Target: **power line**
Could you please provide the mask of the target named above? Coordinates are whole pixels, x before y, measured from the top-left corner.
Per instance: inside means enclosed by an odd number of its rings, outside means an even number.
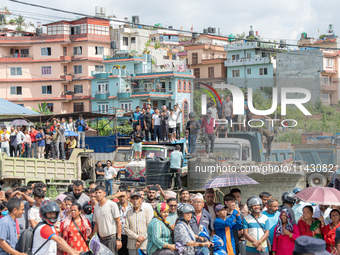
[[[99,18],[99,17],[94,16],[81,13],[64,10],[57,8],[50,7],[36,4],[23,2],[18,0],[9,0],[9,1],[17,3],[31,6],[50,10],[58,12],[61,12],[75,15],[80,16],[96,18]],[[199,35],[204,35],[203,33],[195,32],[186,30],[170,28],[163,28],[165,29],[178,32],[194,34]],[[254,40],[250,40],[242,38],[231,37],[218,35],[211,35],[213,36],[225,39],[231,39],[245,41],[250,41],[250,42],[254,41],[257,42]],[[100,18],[105,20],[114,21],[127,24],[131,24],[131,22],[123,20],[112,18],[109,19],[105,18]],[[315,46],[311,46],[312,48],[328,50],[340,50],[340,48],[325,47]],[[161,27],[149,25],[147,24],[137,24],[144,27],[146,27],[159,29],[163,29]],[[283,44],[278,42],[259,41],[260,43],[269,44],[273,44],[278,45]],[[295,44],[290,44],[284,43],[288,47],[301,47],[301,45]]]

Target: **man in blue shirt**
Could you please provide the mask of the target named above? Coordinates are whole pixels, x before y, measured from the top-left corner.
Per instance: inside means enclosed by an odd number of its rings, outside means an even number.
[[[177,185],[178,189],[181,189],[181,169],[183,154],[181,151],[181,147],[180,145],[176,145],[175,149],[176,150],[171,153],[170,158],[171,163],[170,166],[170,173],[172,173],[174,178],[176,173],[176,177],[175,182],[177,179]]]
[[[274,230],[278,222],[278,220],[280,213],[278,210],[278,200],[274,198],[270,198],[267,202],[267,210],[262,213],[262,214],[267,216],[268,217],[269,233],[269,239],[271,244],[273,244],[274,232]]]
[[[26,253],[21,253],[15,250],[16,245],[18,241],[17,235],[16,224],[16,219],[21,218],[24,212],[24,204],[20,199],[15,197],[10,199],[7,204],[7,206],[9,213],[4,217],[0,221],[0,255],[6,255],[10,254],[15,255],[23,255]]]
[[[79,136],[78,137],[78,143],[77,147],[80,148],[80,140],[82,140],[82,148],[85,148],[85,134],[86,126],[86,121],[84,120],[82,115],[80,113],[79,118],[76,122],[76,128]]]
[[[136,110],[133,114],[132,123],[133,121],[133,129],[136,133],[136,126],[139,125],[139,117],[141,113],[140,112],[140,107],[138,106],[137,105]]]

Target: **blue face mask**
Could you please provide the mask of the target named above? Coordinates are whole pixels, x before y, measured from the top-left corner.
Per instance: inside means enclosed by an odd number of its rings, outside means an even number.
[[[4,216],[5,216],[9,213],[8,209],[7,211],[2,211],[1,215],[2,214]]]

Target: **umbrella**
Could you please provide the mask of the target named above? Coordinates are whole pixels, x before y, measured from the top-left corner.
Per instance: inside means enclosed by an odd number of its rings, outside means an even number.
[[[10,126],[29,126],[28,122],[22,119],[15,119],[17,120],[13,120],[10,124]]]
[[[245,185],[258,184],[258,182],[257,182],[251,178],[245,175],[234,173],[235,174],[230,174],[220,175],[216,177],[213,178],[207,182],[203,188],[205,189],[212,188],[226,187],[235,186]]]
[[[334,188],[328,187],[310,187],[305,189],[298,193],[295,197],[300,200],[306,202],[319,204],[328,205],[340,205],[340,191]]]
[[[69,136],[78,136],[78,134],[76,132],[72,131],[65,131],[64,133],[66,137]]]

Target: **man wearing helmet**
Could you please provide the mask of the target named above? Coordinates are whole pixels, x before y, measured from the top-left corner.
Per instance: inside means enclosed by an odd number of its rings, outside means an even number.
[[[294,210],[293,212],[292,208],[296,200],[295,198],[295,194],[294,193],[290,191],[287,191],[282,194],[282,200],[283,204],[281,206],[280,205],[278,210],[281,212],[282,209],[285,209],[289,210],[289,211],[292,216],[293,225],[296,224]]]
[[[268,247],[266,240],[269,236],[269,232],[268,217],[262,214],[261,215],[261,211],[263,206],[262,201],[259,197],[253,196],[248,199],[247,205],[251,213],[244,218],[243,222],[244,236],[246,239],[246,250],[247,254],[253,254],[260,253],[265,255],[269,255]]]
[[[38,224],[40,225],[35,229],[33,236],[32,254],[39,255],[44,255],[49,254],[47,255],[57,254],[57,245],[65,252],[72,255],[77,255],[81,253],[76,251],[70,247],[64,239],[59,236],[54,226],[58,219],[58,216],[60,212],[60,208],[56,202],[48,200],[46,200],[41,203],[40,208],[40,215],[43,222]]]
[[[195,113],[191,112],[192,113],[189,113],[189,120],[186,125],[186,133],[189,134],[189,152],[190,154],[194,154],[196,151],[196,146],[197,134],[200,128],[200,126],[197,120],[195,120]]]

